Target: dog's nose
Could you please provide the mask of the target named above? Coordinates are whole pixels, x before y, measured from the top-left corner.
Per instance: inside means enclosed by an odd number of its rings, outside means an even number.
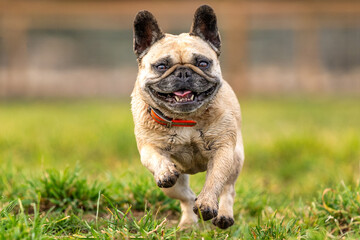
[[[175,70],[174,75],[181,80],[184,80],[185,81],[191,78],[192,72],[192,70],[188,68],[182,67],[180,67]]]

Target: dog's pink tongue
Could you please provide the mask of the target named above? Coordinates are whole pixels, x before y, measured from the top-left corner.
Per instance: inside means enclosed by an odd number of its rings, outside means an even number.
[[[191,91],[187,90],[189,91],[177,91],[173,93],[178,96],[183,97],[191,93]]]

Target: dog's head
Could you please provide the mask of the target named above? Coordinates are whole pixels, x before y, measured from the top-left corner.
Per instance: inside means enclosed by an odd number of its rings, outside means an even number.
[[[221,43],[217,25],[216,15],[211,7],[205,5],[198,8],[195,13],[192,27],[190,33],[185,33],[178,35],[164,34],[160,29],[154,16],[149,11],[142,11],[137,14],[134,23],[134,50],[138,59],[139,69],[137,81],[143,98],[148,104],[165,112],[179,114],[186,114],[194,112],[203,107],[206,107],[216,95],[221,85],[222,77],[218,57],[220,53],[220,49]]]

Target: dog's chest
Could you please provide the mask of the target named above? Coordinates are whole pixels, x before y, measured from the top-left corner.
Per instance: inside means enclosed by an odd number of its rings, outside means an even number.
[[[201,129],[185,128],[181,128],[174,131],[168,136],[167,141],[163,149],[168,152],[169,152],[172,159],[177,165],[182,172],[192,174],[203,171],[207,170],[207,164],[211,155],[213,142],[210,137],[207,137],[205,133]]]

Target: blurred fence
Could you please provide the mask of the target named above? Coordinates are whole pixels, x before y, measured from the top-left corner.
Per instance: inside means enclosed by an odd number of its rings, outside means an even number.
[[[146,9],[154,13],[164,31],[172,33],[189,32],[194,10],[205,2],[195,1],[98,1],[80,0],[76,1],[0,0],[0,97],[72,97],[129,96],[136,77],[136,60],[132,52],[132,21],[139,10]],[[360,93],[360,1],[329,1],[270,1],[260,0],[255,1],[207,1],[217,13],[223,44],[221,59],[224,75],[237,92],[243,94],[270,94],[323,93],[356,94]]]

